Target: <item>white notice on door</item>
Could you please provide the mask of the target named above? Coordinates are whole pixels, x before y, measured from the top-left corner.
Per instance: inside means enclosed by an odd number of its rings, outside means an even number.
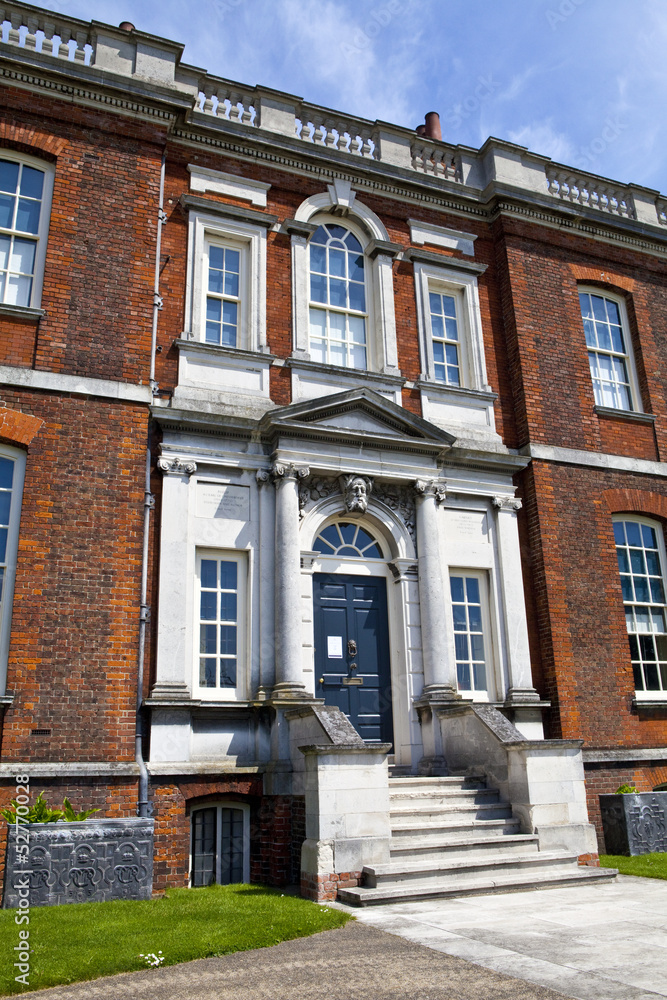
[[[342,636],[328,636],[327,638],[328,658],[343,658]]]

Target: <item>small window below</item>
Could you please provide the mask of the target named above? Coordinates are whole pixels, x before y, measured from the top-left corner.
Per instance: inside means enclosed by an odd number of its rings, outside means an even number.
[[[663,535],[660,525],[643,519],[616,519],[613,524],[635,686],[638,699],[658,696],[667,698],[667,606],[665,592],[665,556]]]
[[[337,522],[325,528],[319,535],[315,541],[313,549],[323,555],[343,557],[362,558],[383,558],[383,553],[378,543],[367,530],[352,522]]]
[[[592,290],[580,290],[579,297],[590,370],[596,404],[599,406],[628,411],[641,411],[626,309],[622,299],[600,294]]]
[[[465,575],[452,574],[450,578],[455,650],[457,669],[458,687],[460,691],[486,694],[488,689],[487,666],[487,658],[488,630],[485,626],[486,613],[483,605],[482,578],[478,575]]]
[[[194,809],[192,813],[191,852],[191,887],[201,887],[213,884],[249,883],[249,807],[234,801]]]

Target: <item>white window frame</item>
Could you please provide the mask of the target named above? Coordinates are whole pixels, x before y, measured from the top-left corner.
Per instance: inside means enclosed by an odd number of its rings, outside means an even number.
[[[450,267],[415,261],[414,266],[417,315],[420,338],[420,351],[422,371],[421,379],[447,389],[488,390],[477,276],[460,271]],[[430,319],[429,295],[431,291],[451,295],[456,300],[457,318],[459,330],[459,353],[461,380],[459,386],[436,379],[433,352],[433,338]]]
[[[645,525],[653,529],[657,537],[658,551],[663,589],[665,594],[665,604],[661,605],[657,602],[626,601],[622,598],[624,608],[641,606],[662,608],[664,617],[667,617],[667,554],[665,546],[664,528],[661,522],[642,515],[627,512],[623,514],[617,514],[612,517],[612,523],[631,522],[640,525]],[[667,701],[667,682],[663,681],[663,690],[640,690],[635,687],[635,697],[637,701]],[[667,634],[667,633],[643,632],[628,632],[628,636],[633,635],[639,636],[643,634]],[[660,670],[658,665],[658,676],[660,680]],[[616,542],[615,551],[619,548]],[[619,568],[619,584],[621,583]],[[632,654],[630,649],[631,661]]]
[[[367,364],[362,368],[350,365],[336,365],[347,370],[361,372],[374,370],[377,351],[375,343],[373,308],[373,288],[372,261],[367,254],[368,239],[359,228],[347,218],[343,219],[333,217],[328,219],[319,219],[313,220],[318,227],[323,226],[330,227],[335,225],[343,228],[357,239],[360,245],[364,263],[364,288],[365,310],[364,314],[349,307],[339,307],[315,301],[311,297],[311,258],[312,236],[308,241],[308,353],[311,352],[312,333],[310,323],[310,311],[315,310],[324,313],[327,318],[327,330],[329,326],[328,318],[332,313],[349,317],[364,318],[365,338],[364,347]],[[326,336],[324,340],[328,354],[332,338]],[[335,365],[335,362],[327,361],[322,364]],[[348,347],[351,342],[347,338],[345,342]],[[327,278],[332,276],[327,273]]]
[[[197,547],[195,555],[195,589],[193,615],[193,697],[206,701],[218,701],[233,702],[246,700],[249,681],[249,596],[250,592],[249,569],[249,553],[244,550],[211,549],[204,547]],[[235,687],[205,687],[200,684],[200,629],[201,559],[219,560],[237,563],[237,670]]]
[[[243,814],[243,882],[231,884],[246,884],[250,882],[250,809],[249,804],[233,800],[218,800],[201,803],[192,807],[190,813],[190,843],[189,876],[190,885],[192,886],[192,881],[194,854],[194,817],[197,812],[212,808],[216,808],[216,880],[215,884],[220,884],[219,880],[221,872],[221,825],[220,814],[222,809],[227,808],[240,810]]]
[[[20,449],[0,444],[0,457],[8,459],[14,462],[12,493],[5,560],[3,564],[5,570],[0,607],[0,694],[6,694],[7,673],[15,582],[18,554],[19,533],[26,460],[26,453]]]
[[[486,689],[464,688],[458,688],[459,693],[465,698],[470,698],[475,701],[486,702],[494,700],[496,683],[495,658],[494,654],[495,646],[490,610],[490,584],[488,570],[459,567],[450,567],[448,575],[448,605],[451,613],[452,631],[452,646],[454,650],[454,662],[457,672],[457,686],[458,684],[458,669],[456,661],[454,620],[453,619],[453,600],[451,596],[451,577],[475,578],[479,584],[482,625],[482,635],[484,644]],[[474,685],[472,674],[471,681]]]
[[[188,258],[185,305],[185,338],[198,341],[215,350],[266,352],[266,256],[267,234],[265,228],[240,221],[232,221],[211,214],[189,210]],[[206,303],[208,284],[208,248],[213,244],[241,251],[239,294],[239,319],[237,343],[235,348],[206,343]]]
[[[631,410],[618,406],[610,406],[609,403],[599,402],[595,396],[595,388],[591,374],[591,382],[596,406],[605,409],[612,409],[620,413],[640,413],[644,412],[640,393],[626,301],[624,297],[600,287],[582,284],[577,286],[577,298],[581,320],[581,328],[588,360],[590,353],[612,357],[623,357],[626,365],[631,401]],[[623,356],[618,352],[611,350],[592,348],[586,343],[582,313],[578,297],[581,293],[593,295],[606,299],[615,303],[619,310],[621,321],[621,327],[625,343],[626,352]]]
[[[35,241],[36,247],[33,278],[30,299],[27,305],[17,306],[0,301],[0,308],[35,309],[40,307],[43,287],[43,283],[55,172],[54,165],[41,159],[1,147],[0,152],[0,159],[15,162],[44,172],[44,177],[38,234],[27,234],[15,229],[0,229],[0,234],[18,236],[22,239],[29,239]]]

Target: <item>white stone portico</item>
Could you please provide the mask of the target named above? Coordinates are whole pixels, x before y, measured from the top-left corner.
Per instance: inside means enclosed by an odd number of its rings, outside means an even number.
[[[150,699],[153,712],[152,760],[186,761],[203,754],[195,720],[207,715],[208,757],[243,764],[264,764],[287,757],[279,730],[282,708],[273,717],[259,707],[313,699],[316,695],[312,578],[319,573],[381,578],[386,580],[394,761],[411,772],[442,758],[442,746],[432,706],[459,698],[448,579],[450,568],[476,571],[483,577],[488,621],[488,687],[474,697],[506,708],[515,724],[531,726],[530,736],[539,735],[539,703],[531,684],[525,615],[519,574],[519,551],[512,475],[526,460],[507,453],[459,450],[453,435],[403,409],[371,389],[362,388],[269,410],[258,422],[182,411],[156,412],[164,431],[160,467],[164,474],[156,683]],[[239,629],[243,634],[235,688],[203,689],[197,683],[198,656],[194,581],[197,551],[241,555],[244,567],[244,594],[239,593]],[[315,541],[325,526],[349,517],[340,477],[347,475],[363,476],[372,488],[363,511],[355,511],[355,520],[381,546],[383,558],[370,561],[315,552]]]

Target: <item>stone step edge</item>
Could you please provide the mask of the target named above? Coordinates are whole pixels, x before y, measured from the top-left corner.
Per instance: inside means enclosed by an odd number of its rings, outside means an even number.
[[[463,838],[452,840],[440,838],[430,840],[422,837],[414,837],[414,843],[404,841],[394,843],[390,840],[390,851],[397,850],[426,850],[441,849],[446,851],[463,847],[467,848],[479,846],[487,847],[494,846],[506,847],[512,844],[520,844],[539,843],[539,838],[537,834],[511,834],[505,835],[492,837]]]
[[[390,815],[399,818],[408,818],[412,816],[419,816],[425,814],[435,814],[440,813],[449,814],[479,811],[500,811],[511,812],[510,804],[500,803],[472,803],[467,806],[461,803],[453,806],[431,805],[423,805],[408,807],[390,807]],[[511,815],[505,818],[509,819],[513,818]]]
[[[580,866],[575,870],[570,870],[567,874],[563,871],[534,873],[522,879],[510,874],[505,879],[500,876],[494,879],[473,879],[453,884],[447,884],[403,882],[393,885],[389,883],[377,888],[361,886],[356,888],[339,890],[337,899],[341,902],[361,906],[428,898],[453,898],[458,896],[491,894],[505,892],[515,892],[545,889],[573,884],[588,879],[595,879],[609,881],[617,877],[618,871],[614,869],[602,869]]]
[[[518,817],[506,817],[495,819],[476,819],[465,821],[446,822],[438,820],[431,822],[407,825],[399,824],[392,824],[392,833],[414,831],[418,834],[425,832],[439,830],[451,831],[459,829],[474,831],[508,826],[520,827],[520,821]]]
[[[462,786],[469,783],[475,787],[485,788],[486,784],[482,778],[470,778],[458,776],[435,776],[401,775],[393,776],[389,773],[389,780],[390,786],[395,785],[402,785],[409,786],[412,784],[422,784],[436,787],[444,785],[455,785]]]
[[[565,851],[552,851],[523,854],[501,854],[472,858],[453,859],[450,863],[439,865],[418,860],[412,863],[404,861],[376,865],[364,866],[362,870],[363,875],[369,875],[384,878],[391,875],[416,875],[431,872],[449,873],[474,868],[490,868],[507,864],[517,867],[537,864],[541,867],[551,864],[558,865],[570,864],[577,866],[578,861],[577,856]]]

